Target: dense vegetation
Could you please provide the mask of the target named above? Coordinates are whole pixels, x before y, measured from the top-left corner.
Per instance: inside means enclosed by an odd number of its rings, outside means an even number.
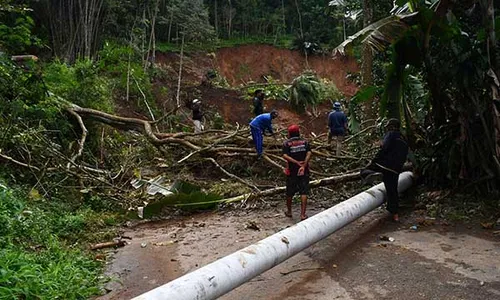
[[[124,189],[130,178],[142,179],[137,165],[144,163],[169,165],[170,161],[154,161],[157,153],[166,151],[149,139],[101,125],[113,122],[107,117],[96,118],[82,127],[78,115],[68,109],[73,105],[113,114],[118,104],[130,106],[157,123],[152,124],[168,132],[184,131],[181,114],[175,114],[179,100],[180,84],[153,91],[154,82],[172,80],[155,62],[157,51],[176,51],[182,58],[185,51],[212,51],[216,48],[246,43],[267,43],[300,50],[303,55],[336,52],[356,56],[362,65],[361,72],[349,76],[361,89],[349,102],[351,129],[355,131],[388,117],[400,118],[418,160],[418,169],[427,184],[434,187],[486,193],[498,193],[500,176],[500,141],[498,59],[498,44],[496,40],[500,27],[492,0],[468,1],[448,1],[398,0],[394,9],[393,1],[245,0],[222,1],[182,0],[0,0],[0,186],[0,298],[16,299],[53,298],[79,299],[98,294],[102,267],[85,249],[88,243],[111,238],[114,231],[107,226],[117,223],[116,211],[122,215],[130,206],[130,198],[141,199],[139,193],[131,192],[125,198]],[[270,96],[289,99],[292,107],[299,111],[318,104],[326,97],[340,97],[332,85],[307,71],[292,82],[280,83],[269,77],[267,81]],[[41,60],[11,61],[11,55],[36,54]],[[158,106],[159,93],[168,94],[168,102]],[[214,128],[223,128],[220,116],[213,116]],[[227,82],[216,73],[218,85],[227,87]],[[115,120],[114,127],[127,130],[131,128]],[[491,207],[500,205],[491,200]]]

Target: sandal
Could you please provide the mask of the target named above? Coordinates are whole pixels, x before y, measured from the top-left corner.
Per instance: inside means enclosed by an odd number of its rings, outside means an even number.
[[[291,218],[292,218],[292,214],[287,212],[286,210],[284,213],[286,217]]]
[[[302,216],[301,219],[302,221],[307,219],[309,217],[306,215]]]

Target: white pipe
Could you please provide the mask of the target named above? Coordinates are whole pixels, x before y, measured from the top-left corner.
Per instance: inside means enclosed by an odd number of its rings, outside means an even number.
[[[383,184],[379,184],[345,201],[256,243],[207,265],[137,297],[133,300],[153,299],[198,300],[214,299],[232,290],[256,276],[270,269],[315,243],[325,238],[346,225],[381,205],[385,196],[385,188]],[[409,172],[400,173],[398,190],[401,192],[407,190],[413,183],[413,174]]]

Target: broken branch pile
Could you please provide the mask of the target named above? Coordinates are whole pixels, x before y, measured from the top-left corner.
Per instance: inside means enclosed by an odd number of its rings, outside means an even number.
[[[88,108],[83,108],[71,103],[66,103],[66,112],[74,118],[80,129],[80,136],[73,151],[64,151],[52,145],[51,141],[40,137],[41,141],[46,145],[46,151],[60,160],[49,159],[44,163],[42,159],[34,160],[28,154],[29,160],[24,161],[7,153],[0,153],[0,159],[28,169],[38,178],[46,176],[48,172],[64,173],[79,180],[82,190],[88,190],[84,178],[112,188],[121,193],[130,192],[125,186],[130,180],[130,174],[127,179],[125,168],[121,166],[120,171],[114,174],[102,166],[98,167],[95,163],[84,162],[93,155],[86,155],[85,147],[89,134],[89,127],[87,123],[91,121],[108,125],[118,130],[138,132],[166,158],[175,158],[172,166],[192,165],[208,163],[215,167],[220,173],[250,188],[254,192],[222,200],[221,202],[232,202],[268,196],[283,192],[285,188],[275,186],[266,190],[260,190],[261,185],[255,183],[255,174],[251,171],[239,172],[245,174],[238,174],[230,169],[233,164],[242,161],[252,161],[246,168],[267,164],[270,168],[266,168],[268,175],[271,169],[279,170],[278,176],[282,176],[281,171],[285,166],[285,162],[281,155],[281,149],[284,136],[279,136],[275,139],[265,136],[265,154],[262,160],[257,164],[255,160],[256,155],[251,139],[249,128],[238,124],[228,130],[208,130],[200,133],[176,132],[163,128],[166,132],[160,132],[161,122],[119,116]],[[330,146],[326,144],[325,137],[318,136],[310,140],[313,150],[314,158],[311,164],[311,172],[313,176],[326,177],[311,181],[311,187],[323,186],[357,179],[359,174],[355,171],[367,162],[371,155],[369,147],[358,155],[347,153],[341,156],[335,156]],[[343,172],[343,175],[332,177],[332,171]],[[158,120],[164,120],[165,116]]]

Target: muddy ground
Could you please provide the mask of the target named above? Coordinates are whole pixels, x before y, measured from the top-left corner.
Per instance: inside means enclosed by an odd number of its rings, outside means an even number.
[[[379,208],[274,268],[262,274],[224,296],[220,299],[436,299],[500,299],[500,240],[493,230],[483,230],[478,224],[466,225],[428,219],[407,208],[399,224],[388,221],[384,210]],[[109,293],[100,299],[130,299],[277,232],[299,221],[299,203],[294,203],[294,220],[284,217],[282,199],[276,198],[240,207],[235,207],[162,221],[145,223],[125,229],[124,235],[131,237],[130,244],[111,253],[114,258],[110,260],[107,273],[116,279],[107,285]],[[350,189],[352,195],[329,189],[319,189],[313,192],[309,205],[309,216],[313,215],[353,195],[363,187],[352,185]],[[394,242],[380,241],[382,235],[393,237]],[[260,230],[249,229],[251,223],[256,224]],[[417,230],[409,228],[416,224]]]

